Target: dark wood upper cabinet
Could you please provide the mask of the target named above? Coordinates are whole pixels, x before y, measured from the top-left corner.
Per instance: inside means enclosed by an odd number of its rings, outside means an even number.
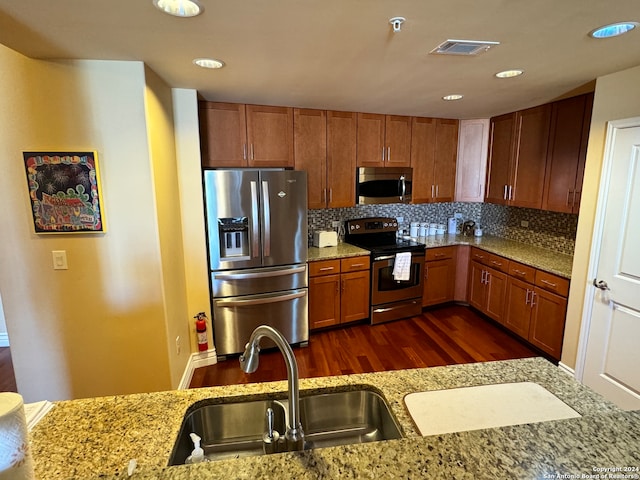
[[[206,167],[294,167],[293,149],[293,108],[212,102],[199,102],[202,163]]]
[[[513,155],[516,120],[516,112],[499,116],[491,119],[490,130],[490,134],[489,157],[487,167],[487,176],[485,196],[485,200],[490,203],[507,204],[508,200],[508,189],[510,182],[510,171]]]
[[[327,130],[326,111],[310,109],[294,109],[294,169],[307,171],[307,184],[308,208],[313,209],[326,208],[328,199],[327,184]]]
[[[410,166],[411,130],[411,117],[362,113],[357,113],[357,163],[358,167]]]
[[[411,133],[411,165],[413,169],[412,192],[412,203],[447,202],[453,201],[455,189],[455,182],[458,136],[458,120],[452,119],[441,119],[422,117],[413,117]]]
[[[545,187],[542,208],[546,210],[569,213],[578,213],[581,195],[587,146],[593,101],[593,94],[591,93],[554,102],[552,108],[550,135],[545,180]]]
[[[355,206],[356,147],[357,129],[357,114],[352,112],[327,111],[327,185],[328,193],[327,206],[332,208]]]

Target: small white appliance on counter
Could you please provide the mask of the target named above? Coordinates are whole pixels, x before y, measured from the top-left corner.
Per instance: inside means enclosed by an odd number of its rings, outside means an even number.
[[[313,246],[321,248],[326,247],[330,247],[337,246],[338,240],[337,232],[333,231],[315,231],[313,235]]]

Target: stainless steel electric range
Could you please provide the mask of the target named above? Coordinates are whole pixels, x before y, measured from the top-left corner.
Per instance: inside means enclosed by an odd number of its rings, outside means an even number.
[[[371,252],[371,275],[370,279],[371,293],[370,317],[372,325],[417,315],[422,312],[423,274],[425,255],[425,245],[397,237],[398,227],[397,219],[391,217],[371,217],[348,220],[345,224],[345,242],[367,249]],[[397,253],[410,252],[411,258],[408,275],[401,279],[394,275],[394,268]]]

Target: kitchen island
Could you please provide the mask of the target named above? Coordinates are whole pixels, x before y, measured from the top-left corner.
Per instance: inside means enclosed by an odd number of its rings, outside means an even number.
[[[640,412],[623,412],[542,358],[526,359],[331,377],[300,379],[301,395],[321,391],[340,391],[365,387],[378,391],[388,402],[404,434],[403,439],[319,449],[303,452],[250,457],[184,466],[166,466],[185,411],[197,400],[211,399],[212,404],[250,399],[286,397],[286,381],[75,400],[55,403],[54,407],[32,431],[30,437],[37,478],[100,478],[113,479],[125,477],[129,461],[136,458],[138,466],[134,478],[142,479],[279,478],[470,478],[569,478],[560,475],[580,476],[601,474],[599,478],[640,478]],[[583,416],[574,419],[421,437],[403,402],[408,393],[471,386],[525,381],[538,383]],[[607,477],[599,469],[626,468],[618,472],[637,476]]]

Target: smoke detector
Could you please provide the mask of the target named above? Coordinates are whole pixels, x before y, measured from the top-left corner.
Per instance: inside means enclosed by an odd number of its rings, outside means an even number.
[[[430,52],[434,54],[457,55],[475,55],[482,53],[499,44],[501,42],[491,41],[459,40],[448,39]]]
[[[395,33],[400,32],[402,24],[406,21],[406,18],[402,17],[394,17],[390,19],[389,18],[389,22],[393,27],[394,34]]]

